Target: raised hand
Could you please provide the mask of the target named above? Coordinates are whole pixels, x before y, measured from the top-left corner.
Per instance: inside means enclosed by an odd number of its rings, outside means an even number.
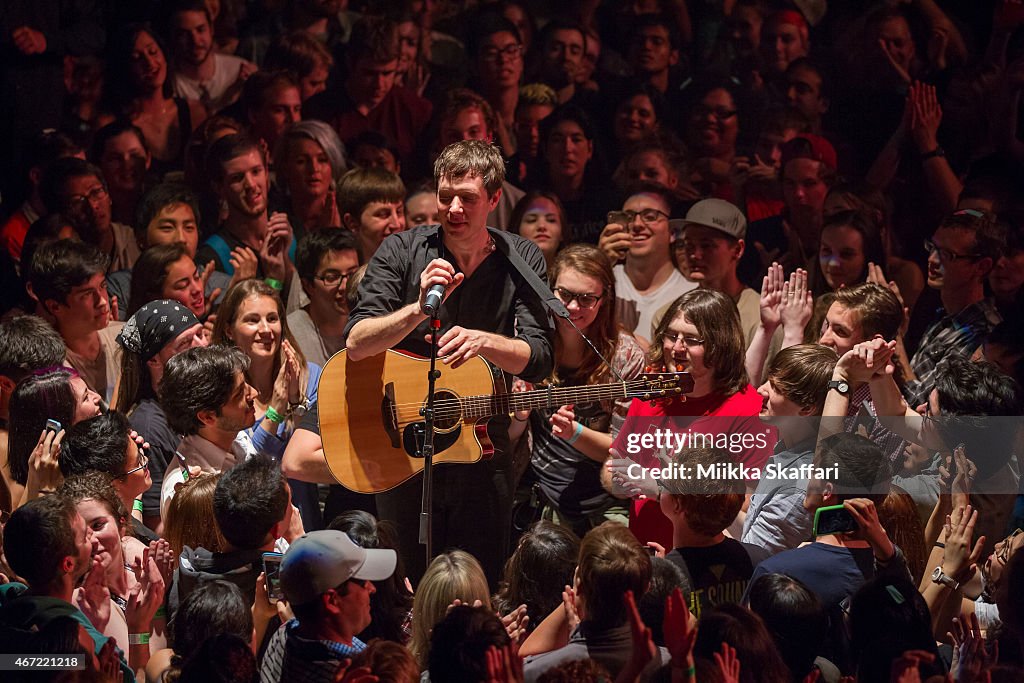
[[[998,661],[998,641],[994,641],[991,648],[987,647],[985,640],[981,633],[980,625],[977,615],[973,612],[969,615],[962,613],[959,618],[952,619],[953,630],[947,634],[953,644],[953,654],[950,671],[956,683],[971,683],[982,680],[982,674]]]
[[[837,369],[841,370],[848,381],[855,382],[867,382],[880,376],[893,373],[895,368],[891,361],[896,351],[896,341],[887,342],[879,336],[871,340],[857,344],[840,358],[837,364]]]
[[[175,554],[172,550],[169,542],[165,539],[161,539],[150,542],[149,547],[150,557],[152,557],[157,566],[165,585],[170,585],[173,577],[174,570],[177,565],[177,558]]]
[[[632,243],[632,236],[628,228],[620,223],[608,223],[599,236],[598,246],[612,264],[616,264],[624,259]]]
[[[893,280],[886,280],[884,273],[881,267],[871,262],[868,262],[867,281],[887,288],[895,295],[901,306],[903,311],[903,320],[900,325],[898,335],[901,337],[905,336],[910,323],[910,309],[906,306],[899,287],[897,283]]]
[[[560,438],[564,440],[569,440],[574,436],[576,423],[574,409],[574,405],[563,405],[549,419],[552,435]]]
[[[150,554],[149,548],[145,548],[142,558],[136,558],[133,569],[137,581],[131,588],[127,597],[127,607],[125,612],[129,633],[149,633],[153,617],[163,602],[165,593],[165,584],[156,563]]]
[[[258,270],[259,260],[258,255],[250,248],[243,245],[232,250],[229,262],[234,271],[228,286],[229,289],[240,281],[255,277]]]
[[[563,608],[566,614],[567,622],[570,632],[576,629],[580,622],[580,618],[576,603],[576,592],[572,586],[566,585],[563,591],[562,596]]]
[[[846,499],[843,504],[853,517],[859,528],[859,532],[862,538],[867,541],[872,548],[875,557],[883,561],[888,561],[895,553],[895,547],[889,538],[878,517],[877,508],[872,500],[863,498]]]
[[[719,668],[724,683],[739,683],[741,665],[736,653],[736,649],[724,641],[721,647],[721,653],[717,652],[714,653],[714,659]]]
[[[634,680],[657,655],[657,647],[653,640],[652,631],[643,621],[637,607],[634,595],[631,590],[626,590],[624,597],[631,632],[632,648],[631,655],[626,667]]]
[[[63,482],[63,475],[60,470],[58,456],[65,433],[63,429],[56,433],[50,430],[43,430],[37,443],[29,457],[28,476],[26,484],[26,494],[29,500],[36,497],[41,492],[54,492]]]
[[[215,300],[219,297],[222,292],[222,288],[217,288],[211,292],[208,297],[205,293],[210,276],[215,271],[214,262],[210,261],[202,269],[200,273],[200,278],[204,294],[204,307],[199,317],[204,320],[213,312]]]
[[[760,309],[760,318],[762,326],[769,332],[773,332],[782,323],[781,312],[781,306],[786,285],[783,267],[774,261],[769,267],[767,273],[763,278],[759,305]]]
[[[890,683],[921,683],[919,666],[921,662],[930,663],[934,662],[935,654],[922,650],[907,650],[899,657],[893,660],[890,669]]]
[[[785,335],[789,339],[802,341],[803,331],[813,314],[813,295],[808,288],[808,272],[798,267],[790,276],[789,281],[783,286],[783,294],[779,312]]]
[[[527,612],[527,606],[524,604],[519,606],[504,616],[498,615],[512,642],[520,642],[527,634],[529,619]]]
[[[976,570],[976,564],[981,554],[985,539],[983,535],[972,545],[973,535],[979,513],[969,505],[965,507],[955,507],[951,515],[946,515],[945,528],[945,547],[943,551],[942,569],[946,574],[962,584],[972,576]]]
[[[524,680],[522,659],[518,653],[518,643],[514,640],[503,647],[491,646],[486,653],[487,665],[487,683],[520,683]]]
[[[663,626],[666,647],[671,655],[673,666],[687,668],[693,665],[693,650],[697,633],[696,621],[692,619],[680,589],[676,588],[667,598],[666,602]]]
[[[105,574],[101,558],[97,555],[92,558],[91,567],[80,589],[76,593],[76,604],[94,627],[101,632],[105,630],[110,618],[110,592],[105,580]]]
[[[919,82],[915,82],[910,89],[914,104],[910,130],[912,138],[920,153],[930,152],[938,147],[937,134],[942,118],[942,110],[938,100],[935,87]]]
[[[880,38],[878,42],[881,50],[895,74],[903,83],[908,84],[912,83],[912,78],[907,70],[901,66],[890,50],[886,41]]]
[[[267,231],[259,255],[266,276],[277,280],[283,283],[286,282],[289,271],[288,251],[292,240],[293,233],[292,228],[286,214],[277,212],[269,216]]]

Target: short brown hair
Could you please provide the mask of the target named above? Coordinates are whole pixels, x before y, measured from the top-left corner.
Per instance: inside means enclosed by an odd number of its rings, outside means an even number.
[[[388,63],[399,59],[399,36],[396,23],[386,18],[366,15],[359,19],[353,26],[346,53],[350,56],[350,64],[355,65],[361,60],[366,60],[377,63]]]
[[[716,476],[690,478],[685,484],[685,493],[668,493],[678,509],[686,515],[686,523],[693,532],[706,536],[714,536],[720,533],[734,521],[744,502],[745,494],[735,486],[735,482],[725,478]],[[677,460],[678,464],[690,467],[695,473],[698,464],[704,466],[733,464],[734,460],[726,450],[715,448],[691,448],[681,452]]]
[[[470,89],[464,88],[458,88],[448,92],[443,109],[439,118],[442,129],[440,138],[443,137],[443,128],[455,118],[461,111],[474,108],[479,110],[490,135],[495,136],[498,131],[498,123],[493,108],[485,99]]]
[[[262,67],[267,70],[274,70],[283,69],[291,72],[301,79],[310,75],[318,67],[322,67],[330,71],[333,66],[333,58],[329,51],[317,40],[305,31],[299,30],[279,37],[268,48]]]
[[[434,164],[434,182],[438,186],[443,178],[456,179],[466,177],[481,177],[488,196],[492,197],[501,188],[505,178],[505,162],[499,148],[493,144],[478,140],[463,140],[449,145],[441,152]]]
[[[863,338],[868,340],[878,334],[888,341],[895,339],[903,322],[904,316],[903,307],[894,293],[886,287],[873,283],[862,283],[852,287],[845,287],[835,291],[832,303],[838,303],[855,314],[861,326]]]
[[[623,597],[626,590],[631,590],[638,601],[648,588],[652,572],[650,556],[634,535],[624,525],[614,522],[606,522],[588,532],[581,542],[578,566],[579,590],[585,601],[585,620],[603,626],[614,626],[624,624],[627,618]]]
[[[767,376],[773,387],[789,400],[804,408],[813,407],[815,415],[821,415],[828,390],[828,384],[831,379],[838,357],[834,350],[818,344],[801,344],[782,349],[772,360],[767,369]]]
[[[347,213],[358,219],[367,205],[374,202],[404,202],[406,187],[399,176],[384,169],[376,168],[355,168],[342,176],[338,182],[336,194],[339,212],[343,219]]]
[[[673,301],[657,326],[649,351],[649,364],[659,368],[665,364],[663,341],[670,325],[680,313],[684,314],[689,322],[693,324],[704,339],[704,364],[713,370],[716,390],[728,395],[742,390],[750,383],[745,367],[745,343],[737,307],[728,296],[718,291],[700,288],[692,290]]]
[[[1006,248],[1006,229],[991,214],[971,209],[957,211],[942,221],[940,228],[952,229],[972,232],[975,237],[975,243],[974,254],[980,258],[991,258],[994,262],[1000,258]]]

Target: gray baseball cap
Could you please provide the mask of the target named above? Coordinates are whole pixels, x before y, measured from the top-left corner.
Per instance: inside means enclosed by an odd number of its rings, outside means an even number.
[[[381,581],[391,576],[395,570],[397,559],[396,551],[389,549],[365,549],[358,546],[343,532],[334,530],[309,531],[290,545],[283,558],[280,571],[281,586],[285,597],[292,604],[305,604],[313,601],[320,595],[352,578],[375,581]]]
[[[689,225],[697,225],[721,232],[735,239],[744,239],[746,234],[747,222],[741,210],[731,203],[721,199],[711,198],[699,201],[690,208],[685,218],[675,223],[672,227],[678,230],[681,235]]]

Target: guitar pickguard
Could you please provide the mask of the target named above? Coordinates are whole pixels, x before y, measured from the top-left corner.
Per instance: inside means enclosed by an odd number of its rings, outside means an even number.
[[[402,432],[402,446],[408,455],[413,458],[422,459],[421,448],[423,442],[424,428],[425,423],[421,421],[407,425]],[[435,432],[434,443],[434,454],[442,453],[456,443],[461,438],[462,430],[461,426],[457,425],[454,429],[444,432]]]

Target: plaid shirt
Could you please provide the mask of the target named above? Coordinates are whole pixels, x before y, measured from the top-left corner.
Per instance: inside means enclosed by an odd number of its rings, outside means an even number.
[[[309,640],[299,637],[295,631],[298,626],[298,621],[293,619],[280,627],[272,637],[263,658],[261,669],[261,683],[334,683],[336,671],[344,659],[350,659],[365,649],[366,645],[354,636],[350,645],[328,640]]]
[[[938,309],[941,317],[927,329],[910,363],[917,379],[907,382],[904,392],[912,407],[925,402],[934,384],[934,375],[936,367],[943,358],[952,355],[970,356],[985,340],[991,331],[1003,319],[990,299],[985,299],[967,307],[955,315],[944,315],[944,310]]]
[[[866,383],[854,390],[850,399],[845,424],[845,431],[856,432],[862,423],[866,430],[864,435],[879,446],[889,463],[898,471],[903,458],[903,453],[906,443],[902,437],[886,428],[881,423],[877,418],[877,413],[870,397],[870,384]]]

